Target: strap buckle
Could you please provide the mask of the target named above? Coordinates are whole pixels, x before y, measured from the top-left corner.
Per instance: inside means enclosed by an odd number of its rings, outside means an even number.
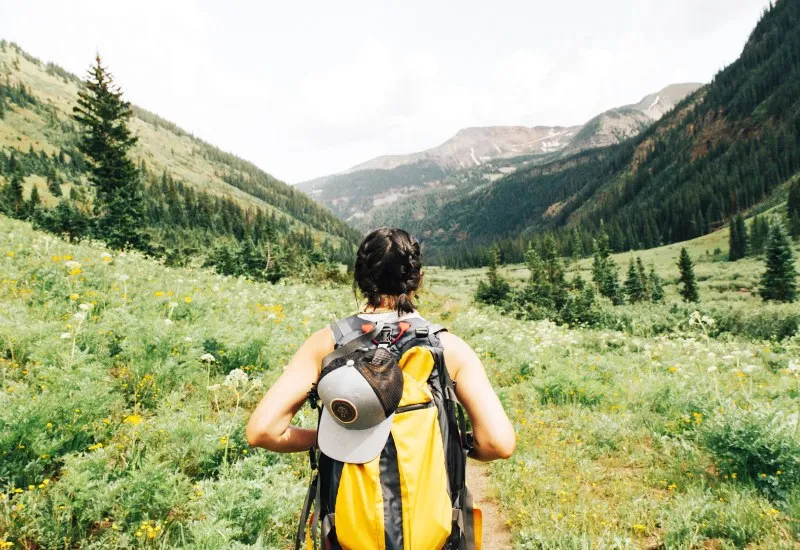
[[[423,338],[428,336],[430,331],[429,330],[429,326],[423,326],[415,329],[415,333],[418,338]]]
[[[392,343],[391,338],[392,328],[388,325],[384,325],[380,330],[378,338],[378,347],[388,347]]]

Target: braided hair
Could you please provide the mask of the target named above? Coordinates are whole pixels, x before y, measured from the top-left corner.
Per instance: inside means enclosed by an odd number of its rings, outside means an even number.
[[[420,246],[417,240],[403,229],[381,228],[372,232],[364,238],[358,250],[354,270],[354,283],[366,298],[369,305],[375,308],[380,307],[383,297],[388,297],[399,314],[414,312],[413,297],[420,286],[422,277],[420,254]]]

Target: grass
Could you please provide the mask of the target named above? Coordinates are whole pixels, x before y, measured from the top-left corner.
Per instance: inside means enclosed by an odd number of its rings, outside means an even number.
[[[168,268],[134,254],[113,252],[91,243],[71,245],[30,229],[29,225],[0,217],[0,480],[0,539],[19,548],[288,548],[308,477],[306,457],[267,453],[247,447],[242,431],[248,413],[303,339],[333,318],[352,312],[355,305],[350,288],[260,284],[193,269]],[[482,270],[456,271],[431,268],[427,273],[421,311],[466,339],[480,355],[517,430],[518,448],[512,459],[491,465],[492,479],[518,548],[796,548],[800,543],[800,438],[798,434],[800,379],[790,368],[800,355],[800,336],[770,341],[724,334],[717,338],[684,318],[667,334],[648,336],[608,330],[569,329],[546,322],[516,322],[488,308],[473,307],[470,298]],[[702,295],[718,306],[755,310],[759,299],[728,287],[727,280],[755,282],[760,268],[755,260],[728,263],[698,261]],[[668,287],[668,304],[627,311],[644,325],[661,316],[677,319],[673,288]],[[675,250],[659,249],[642,253],[667,271]],[[297,422],[312,423],[311,410],[303,409]],[[700,251],[704,243],[690,243],[695,257],[706,258]]]

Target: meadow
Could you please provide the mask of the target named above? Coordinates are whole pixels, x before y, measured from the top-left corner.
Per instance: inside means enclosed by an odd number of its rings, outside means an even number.
[[[169,268],[133,253],[110,251],[95,243],[71,244],[0,217],[0,481],[0,548],[288,548],[308,478],[307,457],[275,454],[247,447],[243,431],[248,413],[304,338],[336,317],[351,313],[357,305],[350,287],[295,283],[263,284],[195,268]],[[511,459],[490,465],[491,484],[518,548],[800,548],[800,334],[787,334],[800,305],[764,306],[752,293],[761,269],[755,259],[726,264],[715,251],[726,236],[719,232],[692,243],[703,302],[695,308],[678,303],[674,285],[667,285],[667,304],[616,307],[621,326],[604,330],[560,327],[546,321],[518,321],[472,303],[471,295],[483,271],[428,270],[420,310],[467,340],[481,356],[518,432],[518,449]],[[678,248],[665,247],[641,253],[671,280]],[[523,279],[525,272],[514,266],[503,269],[510,278]],[[298,422],[312,423],[311,410],[303,409]],[[625,267],[628,254],[616,258]],[[588,268],[584,260],[571,269]]]

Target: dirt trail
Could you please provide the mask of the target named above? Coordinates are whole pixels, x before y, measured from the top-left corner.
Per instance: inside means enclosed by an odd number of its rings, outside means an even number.
[[[510,530],[506,524],[498,503],[492,496],[490,484],[489,468],[485,463],[469,460],[467,468],[467,483],[473,495],[474,504],[481,509],[483,518],[483,541],[482,548],[486,550],[507,549],[512,547]]]

